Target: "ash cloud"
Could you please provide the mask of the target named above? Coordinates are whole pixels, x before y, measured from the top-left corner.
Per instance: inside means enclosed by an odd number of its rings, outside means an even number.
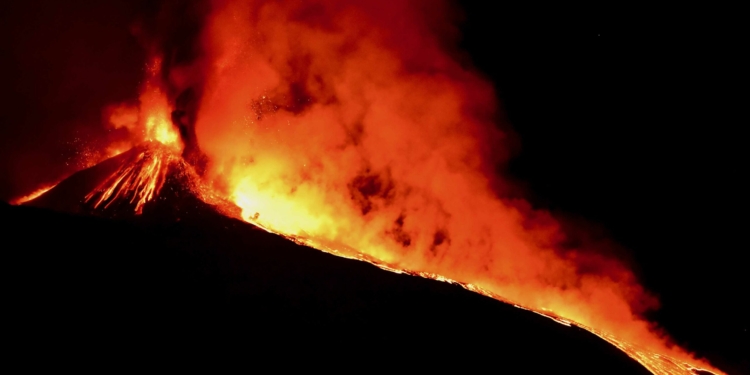
[[[619,261],[594,250],[584,237],[562,229],[562,223],[544,211],[534,210],[523,198],[507,193],[514,183],[498,174],[516,147],[512,133],[500,122],[494,87],[472,68],[457,49],[459,12],[447,2],[415,1],[392,2],[368,1],[211,1],[191,50],[192,58],[165,67],[164,79],[175,88],[193,87],[200,91],[195,110],[195,130],[200,148],[208,157],[205,179],[242,208],[245,216],[284,233],[313,237],[354,248],[399,267],[435,273],[481,285],[517,303],[570,315],[584,324],[619,331],[621,335],[650,335],[639,315],[657,304],[638,284],[631,271]]]

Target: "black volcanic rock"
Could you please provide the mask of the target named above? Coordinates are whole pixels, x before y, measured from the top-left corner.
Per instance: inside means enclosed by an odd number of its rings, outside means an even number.
[[[424,371],[458,369],[462,372],[487,370],[513,374],[648,374],[645,369],[612,346],[589,333],[513,307],[449,284],[385,271],[367,263],[336,257],[292,242],[242,222],[214,213],[189,215],[179,222],[141,218],[114,220],[55,212],[40,208],[0,205],[0,215],[4,224],[2,262],[5,277],[3,337],[10,345],[5,356],[24,363],[38,358],[78,367],[90,363],[92,357],[112,364],[139,362],[173,351],[207,354],[218,352],[242,361],[248,369],[267,361],[282,367],[291,363],[359,370],[370,367]]]

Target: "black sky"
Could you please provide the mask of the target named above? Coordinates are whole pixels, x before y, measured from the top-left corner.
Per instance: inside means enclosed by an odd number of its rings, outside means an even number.
[[[460,1],[466,11],[462,43],[476,66],[496,84],[505,116],[521,140],[521,151],[511,164],[511,175],[526,183],[537,206],[596,223],[631,251],[636,270],[648,288],[659,294],[664,308],[654,316],[677,340],[712,359],[720,367],[740,372],[749,367],[750,308],[746,297],[750,283],[746,261],[747,184],[742,181],[747,169],[742,127],[748,122],[739,113],[743,90],[739,83],[742,47],[748,42],[739,35],[738,10],[722,9],[618,6],[546,8],[538,5]],[[77,170],[75,148],[88,140],[106,138],[99,121],[100,109],[107,104],[134,97],[142,75],[143,52],[128,28],[141,9],[134,2],[28,1],[0,5],[0,36],[3,47],[0,70],[0,199],[7,199]]]
[[[634,7],[549,7],[503,4],[490,11],[479,1],[463,1],[467,14],[463,41],[478,67],[495,82],[509,122],[519,135],[523,149],[511,165],[511,173],[527,183],[537,205],[597,223],[631,251],[636,268],[647,287],[659,294],[664,308],[654,316],[675,337],[694,350],[736,363],[723,368],[750,372],[750,308],[746,302],[750,280],[746,261],[747,183],[743,181],[747,169],[745,141],[742,136],[745,117],[740,117],[740,46],[743,41],[731,9]]]

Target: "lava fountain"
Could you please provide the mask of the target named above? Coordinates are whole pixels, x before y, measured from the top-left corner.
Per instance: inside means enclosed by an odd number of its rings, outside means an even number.
[[[128,128],[133,135],[131,144],[110,145],[113,154],[136,145],[124,161],[86,196],[86,203],[99,210],[125,199],[136,214],[162,190],[170,168],[179,167],[204,198],[238,205],[236,215],[267,230],[327,252],[370,262],[382,268],[459,284],[468,289],[552,318],[563,324],[579,326],[611,342],[655,374],[693,374],[695,370],[722,372],[674,345],[643,314],[659,305],[623,263],[597,250],[595,245],[564,231],[560,221],[509,191],[510,183],[496,172],[509,158],[512,137],[498,125],[494,88],[465,62],[455,48],[458,34],[450,3],[431,1],[215,1],[201,4],[194,21],[199,32],[187,43],[170,44],[169,33],[152,36],[157,41],[138,105],[120,104],[107,109],[111,126]]]

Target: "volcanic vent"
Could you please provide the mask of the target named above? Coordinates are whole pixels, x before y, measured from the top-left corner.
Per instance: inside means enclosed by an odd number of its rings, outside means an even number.
[[[52,209],[58,211],[115,218],[127,218],[145,214],[149,217],[158,217],[162,219],[179,220],[181,216],[207,210],[216,211],[235,217],[239,217],[239,209],[231,203],[216,197],[201,181],[200,174],[205,167],[205,159],[196,142],[192,125],[186,118],[184,109],[173,110],[169,122],[162,119],[158,122],[147,115],[146,122],[152,133],[162,133],[162,137],[148,137],[128,150],[104,160],[88,168],[75,173],[39,196],[22,203],[29,206]]]

